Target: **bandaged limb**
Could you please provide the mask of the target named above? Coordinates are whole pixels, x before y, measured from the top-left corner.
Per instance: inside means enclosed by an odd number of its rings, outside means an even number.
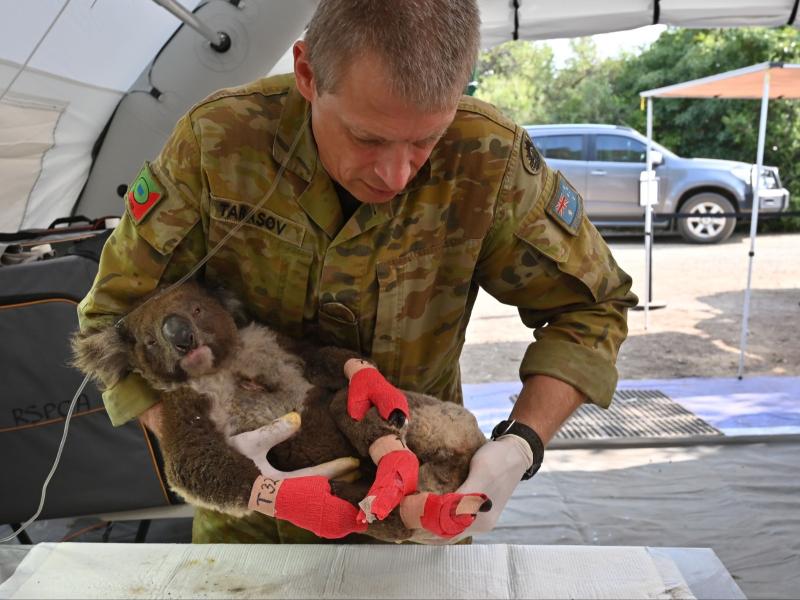
[[[384,520],[394,508],[398,506],[403,498],[417,490],[419,471],[419,461],[415,454],[409,450],[397,435],[386,435],[373,442],[369,449],[370,456],[377,467],[376,477],[366,497],[359,503],[360,511],[357,518],[360,523],[370,523],[377,519]]]
[[[424,492],[407,496],[400,502],[400,516],[403,523],[408,529],[423,529],[443,538],[451,538],[464,532],[474,522],[478,512],[485,512],[491,509],[491,502],[485,494],[465,494],[451,493],[440,495]]]
[[[382,418],[391,422],[397,427],[402,427],[409,416],[408,400],[402,392],[386,380],[380,372],[372,365],[366,361],[359,359],[351,359],[346,362],[344,368],[345,374],[349,380],[347,411],[352,418],[358,421],[362,420],[371,406],[375,406]]]
[[[267,455],[271,449],[291,437],[299,430],[301,423],[300,415],[295,412],[291,412],[258,429],[244,432],[228,438],[228,443],[240,453],[250,458],[257,466],[263,477],[273,480],[282,480],[292,478],[319,475],[326,479],[348,478],[358,468],[360,463],[359,459],[352,457],[341,458],[311,467],[292,471],[281,471],[273,467],[269,462]]]
[[[348,502],[332,494],[329,482],[325,477],[312,476],[281,480],[276,480],[259,476],[254,482],[248,507],[268,516],[284,520],[326,539],[338,539],[351,533],[366,531],[367,525],[356,521],[357,509]]]
[[[491,509],[492,503],[484,493],[463,494],[451,493],[440,495],[425,492],[416,494],[419,474],[419,461],[415,454],[409,450],[398,435],[386,435],[376,440],[369,448],[369,455],[378,467],[375,480],[366,497],[359,504],[362,510],[357,514],[359,523],[370,523],[376,519],[383,520],[395,507],[400,506],[400,518],[408,529],[423,529],[445,539],[458,535],[472,525],[478,512],[485,512]]]
[[[473,523],[478,512],[490,511],[491,503],[486,495],[481,493],[467,494],[445,494],[417,493],[419,470],[419,461],[415,454],[409,450],[397,435],[386,435],[373,442],[369,450],[370,456],[378,467],[375,480],[367,495],[359,504],[361,510],[356,518],[359,523],[372,523],[376,518],[383,521],[399,504],[401,520],[408,529],[424,529],[443,538],[449,538],[460,534]]]

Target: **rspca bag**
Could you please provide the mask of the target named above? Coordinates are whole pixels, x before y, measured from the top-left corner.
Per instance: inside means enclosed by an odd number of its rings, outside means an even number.
[[[17,523],[29,519],[38,507],[42,485],[54,461],[71,401],[84,376],[69,365],[71,354],[69,340],[78,327],[76,307],[90,288],[96,274],[100,252],[111,230],[65,229],[36,236],[26,232],[10,254],[18,261],[0,261],[0,455],[4,472],[0,505],[0,523]],[[162,506],[179,502],[166,489],[156,442],[136,420],[118,428],[112,427],[97,389],[89,382],[78,399],[59,466],[50,483],[41,519],[95,514]],[[4,234],[3,243],[15,245],[11,234]]]

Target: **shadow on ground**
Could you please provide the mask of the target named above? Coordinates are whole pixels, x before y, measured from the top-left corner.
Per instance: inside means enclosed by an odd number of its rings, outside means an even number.
[[[700,377],[732,377],[737,375],[742,312],[743,291],[726,292],[700,297],[699,301],[707,305],[716,315],[698,322],[695,333],[666,331],[637,333],[628,337],[621,350],[617,366],[621,379]],[[751,298],[750,329],[745,367],[745,373],[752,375],[800,375],[800,288],[775,290],[753,290]],[[517,380],[519,364],[528,344],[524,341],[465,345],[461,359],[462,378],[464,383],[480,383]],[[659,312],[653,312],[650,319],[657,321]]]
[[[737,375],[741,331],[743,291],[719,293],[701,297],[697,300],[710,307],[715,314],[710,318],[699,321],[696,326],[697,334],[678,332],[643,332],[629,337],[621,349],[618,365],[621,378],[642,378],[638,374],[646,372],[648,378],[693,377],[729,377]],[[751,375],[800,375],[800,288],[775,290],[752,290],[745,372]],[[657,320],[659,315],[655,311],[650,318]]]

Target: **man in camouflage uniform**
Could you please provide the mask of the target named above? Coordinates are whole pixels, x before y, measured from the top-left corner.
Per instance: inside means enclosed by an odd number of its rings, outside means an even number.
[[[218,92],[196,105],[180,120],[159,156],[143,169],[126,196],[127,212],[104,248],[95,285],[79,307],[82,327],[107,324],[162,282],[173,282],[192,268],[267,193],[283,163],[286,167],[274,193],[202,269],[204,280],[234,290],[258,319],[288,334],[300,336],[308,323],[317,325],[324,341],[362,352],[394,385],[461,403],[459,361],[466,328],[479,286],[501,301],[518,307],[523,323],[534,330],[534,339],[520,363],[523,390],[510,416],[546,444],[583,400],[607,407],[616,385],[615,355],[627,332],[626,309],[636,303],[629,278],[616,264],[608,248],[584,214],[582,200],[564,177],[544,164],[526,132],[484,102],[460,96],[476,58],[479,20],[474,0],[389,3],[372,0],[322,0],[303,40],[294,46],[295,74],[268,78]],[[521,476],[541,457],[525,436],[511,433],[489,442],[477,453],[463,491],[481,491],[493,498],[493,510],[480,516],[469,533],[490,530]],[[198,508],[193,541],[313,541],[314,535],[258,513],[241,520]],[[135,374],[103,393],[108,413],[116,426],[138,416],[158,431],[158,396]]]

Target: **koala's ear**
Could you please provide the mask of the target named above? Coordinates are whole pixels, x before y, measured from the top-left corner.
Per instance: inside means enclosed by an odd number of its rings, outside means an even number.
[[[72,338],[73,361],[72,365],[87,374],[104,388],[108,388],[113,386],[130,372],[130,356],[131,344],[124,332],[121,328],[112,325],[102,329],[90,329],[84,332],[78,332]]]
[[[237,327],[241,328],[247,325],[253,321],[252,317],[248,313],[244,305],[235,294],[228,290],[223,288],[216,288],[209,291],[213,297],[222,304],[225,309],[231,314]]]

